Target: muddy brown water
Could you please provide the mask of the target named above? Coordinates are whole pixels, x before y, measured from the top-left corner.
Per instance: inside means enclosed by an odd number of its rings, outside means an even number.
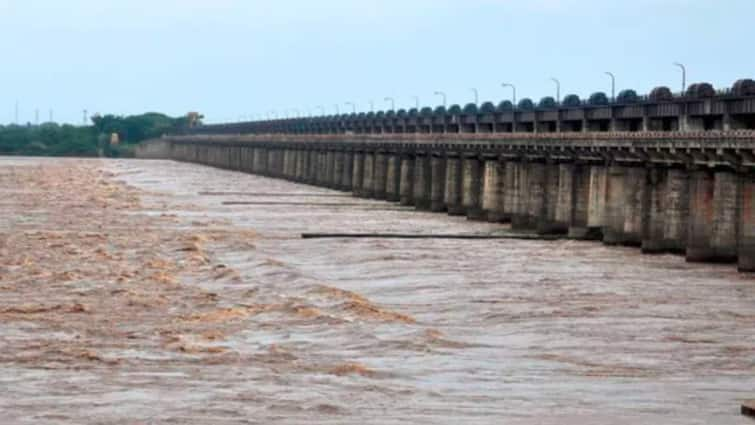
[[[755,280],[730,266],[687,264],[681,256],[644,256],[636,249],[606,247],[598,243],[570,241],[405,239],[300,239],[301,233],[480,233],[500,231],[503,226],[399,208],[386,209],[387,203],[339,196],[339,192],[185,163],[129,160],[0,159],[0,285],[0,390],[0,423],[126,423],[227,424],[259,423],[386,424],[746,424],[751,422],[738,414],[741,401],[755,397]],[[78,265],[63,279],[21,251],[41,246],[58,249],[57,241],[34,246],[38,232],[62,232],[64,240],[104,235],[99,260]],[[103,179],[103,202],[81,195],[92,176]],[[171,264],[161,279],[141,273],[154,257]],[[60,211],[50,191],[71,191],[70,207]],[[44,257],[60,272],[70,257]],[[60,255],[88,253],[89,243],[80,244]],[[25,185],[22,180],[41,173],[38,181]],[[125,292],[132,296],[126,304],[116,301]],[[90,267],[102,272],[87,278]]]

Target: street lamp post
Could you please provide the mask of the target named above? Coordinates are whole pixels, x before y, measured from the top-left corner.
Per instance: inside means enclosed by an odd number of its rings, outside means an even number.
[[[374,101],[372,100],[369,101],[370,107],[370,111],[374,113],[375,109],[374,105]]]
[[[682,64],[674,61],[673,65],[678,67],[681,69],[682,75],[682,94],[683,96],[686,90],[686,67]]]
[[[338,104],[334,104],[335,109],[336,111],[336,115],[340,115],[340,108]]]
[[[387,97],[383,100],[391,103],[391,111],[395,111],[395,99],[391,97]]]
[[[556,102],[560,104],[560,89],[561,87],[560,82],[559,80],[555,78],[551,78],[551,82],[552,80],[556,85]]]
[[[352,107],[352,111],[355,115],[356,113],[356,106],[354,102],[346,102],[345,104],[346,106],[350,106]]]
[[[418,111],[420,108],[420,100],[419,96],[413,96],[413,98],[415,101],[415,107]]]
[[[443,98],[443,107],[445,108],[447,105],[447,96],[445,92],[437,91],[433,93],[435,94],[433,95],[440,96]]]
[[[474,88],[471,88],[470,91],[472,91],[474,94],[474,101],[475,105],[479,105],[479,93],[478,89]]]
[[[611,95],[612,102],[615,102],[616,99],[615,94],[615,75],[611,72],[605,72],[605,74],[609,76],[611,79],[611,89],[612,97]]]
[[[517,99],[516,89],[515,85],[508,83],[503,83],[502,86],[503,88],[507,88],[508,87],[512,89],[512,95],[513,93],[512,100],[514,107],[516,107]]]

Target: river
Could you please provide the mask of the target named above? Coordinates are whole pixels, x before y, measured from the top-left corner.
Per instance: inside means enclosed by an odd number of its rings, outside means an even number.
[[[634,249],[577,241],[412,239],[302,239],[300,234],[313,232],[450,234],[496,232],[505,226],[422,212],[379,201],[357,199],[340,192],[190,164],[163,161],[2,159],[0,163],[2,202],[0,232],[7,236],[0,303],[11,319],[0,321],[0,343],[12,347],[2,358],[0,409],[12,423],[150,423],[493,424],[748,424],[738,411],[742,400],[755,397],[755,279],[729,266],[690,264],[675,255],[646,256]],[[97,173],[113,191],[124,190],[139,201],[99,213],[87,206],[88,219],[74,225],[79,233],[96,230],[129,246],[122,264],[158,251],[173,262],[169,290],[143,288],[146,305],[152,295],[167,302],[122,316],[110,295],[79,302],[95,316],[104,305],[140,343],[121,347],[117,331],[91,335],[92,320],[68,323],[68,316],[58,311],[54,330],[49,319],[18,317],[14,284],[22,280],[24,267],[10,262],[9,240],[20,240],[50,223],[53,205],[41,202],[30,207],[12,194],[25,169]],[[21,361],[33,341],[78,328],[102,362],[77,357],[62,367],[53,366],[42,356],[34,362]],[[86,178],[73,175],[56,190],[83,190]],[[64,290],[82,291],[87,279],[71,279]],[[58,211],[58,230],[67,230],[67,213]],[[28,194],[51,190],[38,184],[27,186]],[[104,270],[102,287],[114,293]],[[190,244],[181,249],[167,248],[177,241]],[[127,289],[134,277],[114,283]],[[23,299],[33,301],[35,292],[28,290]]]

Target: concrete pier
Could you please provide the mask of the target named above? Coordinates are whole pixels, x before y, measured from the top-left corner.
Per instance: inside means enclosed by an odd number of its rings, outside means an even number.
[[[462,170],[462,205],[468,218],[474,220],[481,220],[486,218],[482,208],[482,178],[481,161],[476,157],[463,157]]]
[[[627,167],[620,165],[612,165],[608,169],[606,188],[605,221],[603,231],[603,243],[611,245],[619,245],[625,243],[624,226],[626,217],[625,212],[626,190],[625,183],[627,172]]]
[[[431,178],[432,174],[431,165],[431,158],[426,154],[419,154],[415,157],[414,166],[413,193],[413,199],[416,209],[421,210],[431,210]]]
[[[486,219],[491,222],[504,222],[506,218],[504,210],[505,167],[500,162],[497,158],[485,159],[484,166],[482,205],[483,213]]]
[[[438,155],[433,155],[431,159],[431,190],[430,199],[431,203],[430,207],[432,212],[443,212],[447,211],[445,200],[446,184],[446,157]]]
[[[462,201],[462,171],[461,158],[457,156],[448,156],[446,159],[446,179],[444,200],[448,214],[453,215],[465,215],[465,210]]]
[[[547,191],[546,187],[547,183],[547,169],[546,164],[535,162],[529,162],[527,169],[527,185],[524,189],[523,192],[527,198],[526,215],[526,221],[523,228],[529,229],[533,229],[543,234],[547,213],[547,205],[546,200]]]
[[[596,239],[603,239],[603,231],[606,223],[607,195],[607,188],[608,170],[606,166],[602,165],[594,165],[590,167],[590,175],[588,205],[588,232],[593,235]]]
[[[664,235],[664,249],[670,252],[682,254],[686,253],[688,240],[689,224],[690,196],[690,180],[689,175],[686,170],[672,168],[667,170],[664,194],[665,204],[663,205],[665,213],[663,217]]]
[[[641,246],[642,242],[643,226],[643,220],[646,215],[648,206],[647,177],[647,170],[643,167],[633,166],[628,168],[625,178],[625,186],[624,213],[623,244],[633,246]]]
[[[741,272],[755,272],[755,175],[747,173],[741,177],[740,198],[740,223],[739,221],[740,234],[738,250],[738,267]]]
[[[364,159],[365,157],[363,152],[356,152],[353,154],[352,181],[352,192],[355,196],[360,197],[364,197],[363,192],[364,168]]]
[[[401,157],[397,154],[390,154],[387,159],[386,180],[386,200],[390,202],[400,202],[401,164]]]
[[[343,153],[343,160],[344,164],[343,171],[341,178],[341,182],[342,190],[347,191],[351,191],[353,188],[352,184],[353,182],[353,178],[354,156],[353,152],[347,151]]]
[[[560,177],[561,171],[558,164],[550,163],[545,163],[545,183],[543,188],[544,204],[544,210],[541,216],[537,218],[537,222],[536,229],[539,234],[566,234],[568,231],[568,226],[566,222],[560,223],[557,220],[559,202],[560,184]]]
[[[666,252],[667,248],[664,239],[664,226],[666,218],[666,207],[669,202],[667,198],[667,170],[659,167],[655,167],[647,171],[647,186],[646,184],[647,196],[646,209],[642,218],[641,235],[641,246],[642,252],[650,254]]]
[[[591,232],[589,223],[590,186],[591,178],[591,168],[585,164],[578,164],[569,168],[573,174],[569,180],[572,187],[570,217],[568,233],[569,237],[577,239],[599,239],[601,236]],[[566,185],[568,180],[562,179],[560,183]],[[560,193],[560,196],[566,197],[569,195]]]
[[[365,152],[364,157],[364,161],[362,181],[362,191],[361,196],[367,198],[373,198],[375,195],[374,187],[375,189],[375,162],[376,156],[374,152]]]
[[[551,224],[553,233],[568,233],[572,222],[572,218],[574,214],[573,210],[575,206],[575,189],[574,185],[576,177],[575,165],[571,163],[557,164],[558,180],[558,185],[555,203],[555,213]]]
[[[414,165],[415,161],[413,157],[407,156],[402,156],[401,160],[400,181],[400,204],[406,206],[410,206],[414,205]]]
[[[386,199],[387,179],[387,172],[388,158],[385,153],[380,152],[375,154],[375,164],[373,186],[373,191],[375,199]]]
[[[520,230],[534,228],[531,224],[529,218],[529,194],[528,177],[529,163],[522,161],[512,163],[513,167],[510,171],[507,167],[507,178],[505,192],[506,199],[505,202],[505,208],[511,207],[511,224],[513,229]]]
[[[334,151],[328,151],[326,154],[325,168],[325,173],[326,187],[334,189],[338,189],[338,185],[335,177],[336,175],[336,160]]]
[[[689,208],[689,230],[686,257],[689,262],[737,262],[737,221],[736,217],[739,183],[735,175],[727,170],[696,170],[691,173]]]

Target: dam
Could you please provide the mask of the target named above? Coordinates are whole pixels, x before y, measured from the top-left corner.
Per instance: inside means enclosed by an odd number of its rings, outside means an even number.
[[[303,135],[283,134],[261,135],[197,135],[169,136],[146,143],[139,151],[141,157],[157,157],[197,163],[349,192],[355,196],[389,201],[423,210],[466,216],[470,219],[511,223],[512,228],[546,234],[560,234],[577,239],[594,239],[610,245],[638,246],[645,253],[673,252],[683,254],[691,262],[736,262],[741,271],[755,271],[755,227],[753,163],[755,132],[742,130],[723,132],[647,132],[504,134],[358,134]]]

